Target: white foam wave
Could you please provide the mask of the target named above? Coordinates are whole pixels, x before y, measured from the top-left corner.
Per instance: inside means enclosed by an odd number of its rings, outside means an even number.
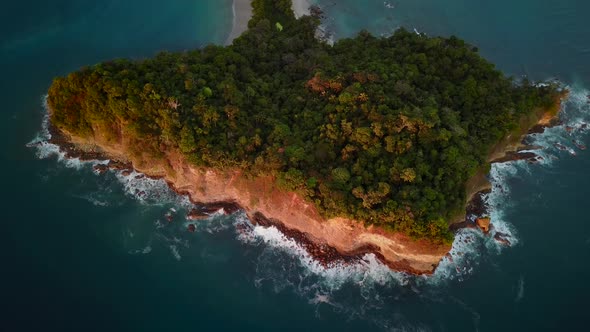
[[[475,268],[479,262],[480,253],[479,249],[485,239],[483,235],[480,231],[472,229],[461,229],[456,235],[451,249],[447,255],[442,260],[432,276],[428,276],[422,277],[422,282],[428,284],[432,284],[436,285],[453,280],[463,281],[468,276],[473,273]]]
[[[138,200],[139,202],[149,204],[165,204],[174,200],[176,195],[172,191],[164,180],[160,179],[154,179],[147,177],[140,173],[135,171],[129,172],[118,172],[115,174],[118,181],[122,184],[124,192],[128,195]]]
[[[95,206],[104,207],[110,206],[110,202],[106,200],[96,197],[92,195],[86,195],[82,196],[77,196],[91,203]]]
[[[40,159],[47,159],[56,156],[59,162],[69,168],[79,170],[88,165],[94,165],[104,163],[108,163],[108,160],[104,161],[94,160],[82,161],[78,158],[67,158],[65,152],[61,151],[60,147],[50,142],[52,136],[49,129],[49,116],[47,100],[46,94],[42,99],[42,104],[44,112],[41,125],[41,129],[31,141],[25,145],[28,147],[36,149],[36,157]]]
[[[509,180],[518,177],[520,172],[533,172],[534,170],[528,162],[522,160],[509,162],[492,164],[489,176],[492,187],[491,192],[484,197],[492,223],[492,227],[488,236],[484,236],[479,230],[463,229],[457,233],[449,255],[443,259],[432,277],[428,277],[430,282],[437,283],[442,281],[455,279],[462,280],[473,271],[483,253],[499,254],[506,246],[516,246],[519,242],[517,227],[506,218],[506,211],[512,204]],[[590,130],[590,114],[589,91],[578,86],[566,86],[571,93],[562,103],[560,115],[560,125],[546,129],[543,133],[529,135],[527,139],[531,145],[540,147],[540,149],[530,151],[540,156],[537,164],[550,167],[560,158],[576,156],[578,150],[585,150],[583,142]],[[494,237],[498,235],[509,242],[497,241]]]
[[[175,244],[169,246],[169,247],[174,258],[179,261],[181,260],[181,256],[178,250],[178,248]]]
[[[129,254],[135,255],[138,254],[147,254],[151,253],[152,249],[151,245],[148,245],[141,249],[133,250],[129,251]]]
[[[483,237],[479,231],[461,230],[456,236],[451,253],[454,260],[454,265],[458,265],[455,253],[463,253],[462,257],[478,257],[478,250],[473,250],[481,244],[490,252],[500,253],[507,243],[511,246],[517,245],[519,241],[518,235],[515,225],[508,221],[505,215],[506,211],[511,205],[509,180],[518,176],[519,172],[532,172],[531,167],[525,160],[493,164],[489,175],[492,185],[492,191],[484,198],[493,224],[489,236]],[[567,87],[571,94],[562,104],[562,109],[560,115],[561,125],[546,129],[543,133],[530,135],[528,139],[531,145],[538,146],[542,149],[530,151],[539,155],[538,164],[545,166],[552,166],[560,154],[566,153],[571,156],[576,155],[571,143],[573,136],[575,141],[582,140],[581,135],[585,134],[585,124],[589,122],[590,109],[586,99],[589,91],[576,87]],[[448,272],[450,263],[446,257],[437,270],[436,274]],[[477,238],[469,248],[465,247],[465,236],[473,236]],[[502,243],[494,239],[495,235],[499,235],[508,242]],[[469,270],[466,266],[461,267],[455,266],[457,271],[464,269]]]
[[[354,283],[360,286],[377,284],[384,285],[393,282],[397,284],[404,284],[407,280],[407,275],[403,273],[395,272],[390,269],[379,261],[373,254],[365,254],[358,263],[348,264],[336,263],[326,267],[310,256],[308,252],[294,240],[287,237],[274,226],[268,227],[254,226],[250,236],[241,235],[240,239],[256,243],[263,243],[273,251],[278,249],[296,258],[300,266],[304,268],[305,273],[320,276],[323,284],[332,288],[338,288],[347,283]]]
[[[576,156],[578,152],[586,148],[582,142],[587,138],[588,131],[590,131],[590,101],[589,97],[590,93],[587,89],[575,85],[566,87],[570,93],[566,99],[562,104],[562,108],[560,114],[560,125],[548,128],[543,133],[530,135],[529,140],[532,145],[536,145],[543,148],[536,152],[543,157],[541,163],[547,165],[552,165],[554,161],[567,155]]]
[[[501,251],[503,245],[494,239],[495,234],[501,234],[509,241],[512,246],[518,244],[518,239],[516,230],[514,226],[506,220],[505,216],[506,208],[512,205],[510,198],[510,187],[508,184],[509,179],[517,176],[519,171],[528,171],[528,165],[525,161],[521,160],[505,163],[496,163],[492,165],[490,172],[490,177],[492,185],[492,191],[484,198],[488,208],[489,214],[492,221],[492,226],[490,230],[490,236],[487,237],[486,246],[497,251]]]

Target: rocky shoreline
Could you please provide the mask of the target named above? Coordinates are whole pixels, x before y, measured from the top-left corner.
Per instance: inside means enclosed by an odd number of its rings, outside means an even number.
[[[490,164],[511,162],[516,161],[523,160],[530,164],[534,164],[543,161],[543,157],[534,152],[543,148],[542,147],[530,145],[528,141],[529,135],[536,134],[542,134],[545,130],[562,124],[558,117],[560,109],[561,101],[567,97],[568,91],[564,90],[559,98],[556,112],[547,112],[542,115],[538,122],[528,129],[525,133],[520,136],[517,144],[510,148],[505,148],[502,156],[497,156],[490,161]],[[450,230],[455,233],[464,228],[477,229],[481,230],[484,234],[489,235],[493,224],[489,217],[489,208],[485,202],[485,196],[489,194],[492,190],[488,188],[489,181],[483,189],[476,191],[467,202],[465,218],[450,225]],[[493,236],[496,241],[501,244],[507,246],[511,245],[507,235],[500,232],[495,232]],[[574,143],[577,147],[583,150],[585,146]],[[585,128],[588,124],[583,124],[581,128]],[[574,128],[566,128],[568,132]],[[563,149],[556,145],[558,149]]]
[[[109,169],[116,170],[127,176],[136,169],[151,178],[164,179],[175,192],[181,195],[187,195],[195,207],[185,218],[189,220],[196,221],[207,218],[210,213],[223,209],[226,214],[232,214],[239,210],[245,210],[252,224],[267,227],[274,226],[287,237],[294,240],[322,265],[327,267],[336,264],[349,264],[361,261],[364,255],[372,253],[382,262],[394,270],[418,275],[433,273],[441,259],[450,250],[450,246],[436,245],[410,239],[402,234],[390,234],[383,230],[363,226],[352,221],[343,219],[323,220],[312,211],[305,211],[309,206],[292,194],[275,192],[279,197],[264,197],[266,205],[261,207],[252,202],[252,194],[261,189],[259,184],[243,180],[242,187],[234,182],[237,173],[228,178],[218,174],[208,177],[210,170],[203,174],[187,165],[181,156],[168,156],[166,162],[174,171],[184,173],[179,177],[166,172],[157,171],[158,167],[148,171],[136,168],[133,162],[126,160],[125,149],[121,146],[108,146],[93,140],[73,139],[50,124],[49,129],[51,136],[50,142],[58,146],[67,158],[78,158],[83,161],[98,160],[110,160],[105,164],[98,164],[94,167],[96,172],[102,173]],[[484,199],[489,192],[489,182],[484,177],[484,182],[467,203],[465,218],[461,221],[450,225],[450,229],[455,232],[463,228],[477,228],[488,234],[492,226]],[[530,162],[539,161],[539,156],[530,151],[524,142],[526,135],[557,124],[554,120],[532,128],[520,138],[519,148],[514,151],[506,149],[503,157],[495,159],[491,162],[505,162],[524,159]],[[494,239],[503,245],[511,245],[506,235],[495,231]],[[199,181],[205,181],[205,186],[216,187],[206,190],[198,186]],[[186,231],[195,232],[196,226],[192,222]],[[244,185],[251,186],[246,188],[249,192],[243,193]],[[241,200],[233,200],[237,192]],[[219,181],[226,183],[215,185]]]
[[[394,264],[387,261],[375,246],[367,245],[352,252],[342,252],[324,243],[319,243],[311,239],[309,235],[297,230],[288,228],[278,220],[268,218],[258,211],[248,217],[253,224],[265,227],[275,227],[286,237],[295,241],[315,260],[323,266],[328,267],[337,264],[350,264],[360,262],[365,254],[374,254],[380,261],[396,270],[416,274],[422,273],[404,264]],[[224,214],[229,215],[245,209],[235,202],[229,201],[210,202],[206,203],[193,201],[188,193],[176,189],[172,183],[167,183],[178,195],[186,195],[195,206],[186,216],[186,220],[195,221],[204,220],[211,214],[223,209]],[[50,143],[57,145],[67,158],[77,158],[82,161],[105,160],[109,159],[102,152],[94,151],[86,151],[79,148],[73,143],[60,131],[50,124],[49,129],[51,136]],[[98,164],[93,167],[96,172],[101,174],[109,170],[120,171],[123,175],[127,175],[134,170],[132,163],[110,160],[107,164]],[[192,222],[186,230],[193,233],[196,228]],[[163,177],[148,177],[158,179]]]
[[[240,210],[246,211],[249,218],[253,225],[259,225],[265,227],[273,226],[288,238],[297,242],[315,260],[324,267],[328,267],[340,264],[346,265],[361,262],[365,254],[374,254],[377,259],[394,270],[416,275],[427,274],[432,274],[437,264],[433,264],[427,270],[414,268],[411,262],[404,259],[393,261],[389,260],[382,254],[379,246],[371,244],[364,244],[351,250],[340,250],[305,232],[292,228],[287,227],[284,223],[276,219],[268,218],[260,212],[251,210],[242,206],[238,202],[229,200],[206,202],[195,201],[188,191],[177,188],[174,183],[167,181],[168,186],[179,195],[186,195],[195,207],[188,212],[186,220],[196,222],[209,217],[209,215],[222,209],[225,214],[232,214]],[[49,129],[51,136],[50,143],[57,145],[67,158],[77,158],[82,161],[109,160],[108,163],[95,164],[94,169],[100,175],[108,170],[120,171],[123,175],[128,175],[136,169],[130,161],[113,160],[110,156],[97,149],[83,148],[72,142],[69,137],[50,124]],[[190,223],[187,228],[187,232],[194,232],[196,228],[195,223]],[[155,179],[161,179],[166,177],[140,174],[141,177],[145,176]]]

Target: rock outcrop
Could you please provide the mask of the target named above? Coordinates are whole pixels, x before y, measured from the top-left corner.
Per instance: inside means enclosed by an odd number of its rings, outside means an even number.
[[[487,234],[490,230],[490,218],[486,218],[488,217],[484,218],[477,218],[476,220],[476,224],[483,232]]]

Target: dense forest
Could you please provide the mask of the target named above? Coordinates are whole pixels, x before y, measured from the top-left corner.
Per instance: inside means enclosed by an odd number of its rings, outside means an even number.
[[[378,38],[363,30],[355,38],[339,40],[331,46],[315,37],[319,19],[312,17],[294,18],[290,0],[253,0],[254,15],[249,24],[249,30],[227,47],[210,45],[202,49],[179,53],[163,52],[150,59],[132,61],[123,59],[101,63],[56,79],[48,92],[52,124],[76,136],[87,137],[98,131],[105,137],[117,140],[122,129],[134,137],[137,153],[148,151],[158,156],[168,149],[179,149],[194,165],[226,169],[240,169],[249,176],[273,174],[280,188],[298,192],[312,202],[325,217],[343,216],[415,236],[447,241],[452,237],[448,230],[448,220],[463,208],[465,200],[465,183],[480,168],[486,166],[486,158],[492,146],[518,126],[519,119],[536,109],[550,105],[557,94],[557,88],[550,85],[539,87],[525,81],[517,84],[480,56],[476,48],[453,36],[449,38],[430,37],[400,29],[388,38]]]

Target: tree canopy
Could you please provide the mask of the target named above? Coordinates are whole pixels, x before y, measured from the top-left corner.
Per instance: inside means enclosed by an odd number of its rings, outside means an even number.
[[[157,154],[170,149],[179,149],[194,165],[219,168],[238,168],[248,175],[273,174],[284,189],[298,192],[315,205],[324,217],[343,216],[415,236],[449,241],[448,220],[464,207],[466,181],[485,163],[490,148],[518,126],[519,119],[552,102],[557,92],[555,85],[533,86],[526,81],[516,84],[479,55],[476,48],[453,36],[449,38],[430,37],[400,29],[388,38],[378,38],[363,30],[354,38],[338,40],[332,47],[314,37],[319,21],[310,16],[294,19],[290,0],[253,0],[254,14],[247,31],[227,47],[210,45],[202,49],[179,53],[163,52],[150,59],[136,61],[121,59],[101,63],[55,79],[49,91],[48,101],[52,111],[51,120],[59,128],[84,138],[99,133],[116,140],[122,130],[133,134],[142,150]]]

